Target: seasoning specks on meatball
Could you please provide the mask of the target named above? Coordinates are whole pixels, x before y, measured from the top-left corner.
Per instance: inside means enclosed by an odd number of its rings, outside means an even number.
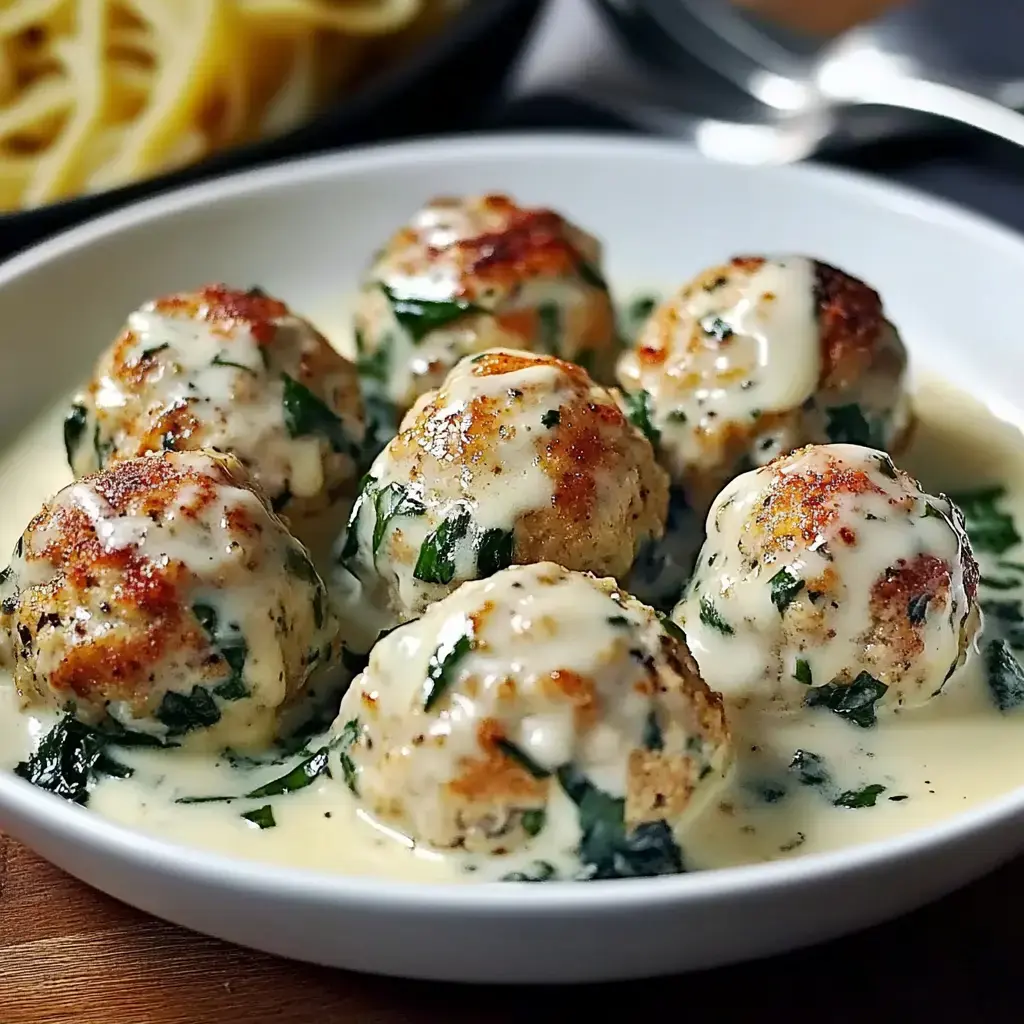
[[[874,722],[876,706],[914,706],[933,697],[966,656],[977,627],[976,596],[978,571],[959,510],[945,497],[927,494],[883,452],[851,445],[810,446],[735,479],[719,496],[707,517],[708,536],[688,591],[673,616],[685,631],[705,679],[735,704],[791,709],[801,704],[826,706],[862,725]]]
[[[644,541],[662,534],[667,504],[667,479],[644,436],[627,422],[610,393],[594,383],[581,367],[551,357],[510,350],[491,350],[461,361],[438,391],[422,396],[404,419],[401,431],[375,461],[352,514],[341,556],[342,565],[361,582],[357,603],[369,603],[381,611],[383,627],[411,618],[464,581],[487,576],[510,564],[555,560],[569,568],[616,576],[625,575]]]
[[[447,373],[462,357],[494,347],[520,348],[545,353],[586,365],[599,380],[610,382],[618,345],[613,305],[599,268],[602,253],[598,241],[550,210],[521,208],[505,195],[488,195],[463,199],[435,198],[387,243],[367,274],[355,318],[361,368],[402,412],[409,408],[420,394],[439,385]]]
[[[343,700],[336,726],[346,740],[352,786],[368,813],[420,843],[477,857],[484,874],[503,875],[539,861],[566,877],[616,877],[679,871],[683,863],[675,840],[708,801],[729,769],[732,753],[721,700],[705,686],[682,639],[651,610],[617,588],[616,583],[545,563],[509,568],[488,579],[467,584],[379,642]]]
[[[100,470],[114,459],[131,458],[151,451],[211,448],[237,456],[250,471],[278,511],[286,513],[301,536],[306,517],[322,513],[355,490],[364,431],[363,410],[355,367],[332,349],[326,339],[282,302],[259,291],[237,291],[218,284],[160,298],[132,313],[122,334],[100,359],[93,376],[64,425],[69,462],[77,477]]]
[[[25,705],[61,708],[73,703],[77,717],[93,725],[112,718],[122,726],[167,737],[212,729],[218,742],[255,747],[272,738],[277,711],[302,690],[312,670],[329,657],[337,626],[324,587],[301,544],[292,537],[255,490],[246,471],[234,457],[199,451],[155,454],[118,462],[65,488],[34,517],[19,542],[0,588],[0,651]]]
[[[904,386],[906,354],[895,328],[886,320],[879,295],[864,283],[825,263],[796,255],[776,258],[740,257],[702,273],[654,311],[633,347],[619,358],[618,379],[628,396],[632,416],[656,441],[662,461],[694,507],[705,511],[717,491],[737,474],[809,443],[856,443],[897,452],[906,439],[911,414]]]

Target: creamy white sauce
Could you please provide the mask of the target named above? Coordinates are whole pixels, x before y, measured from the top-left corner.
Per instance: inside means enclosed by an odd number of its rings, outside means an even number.
[[[981,659],[975,655],[953,676],[942,695],[921,708],[901,711],[870,729],[858,729],[824,711],[787,716],[733,715],[739,762],[731,787],[687,834],[682,850],[690,867],[724,866],[828,850],[901,833],[935,822],[1024,784],[1024,715],[998,712],[987,695]],[[242,858],[323,870],[440,882],[474,881],[458,858],[416,846],[367,819],[341,780],[340,771],[293,795],[228,804],[175,804],[179,796],[245,792],[285,771],[289,765],[242,770],[197,753],[132,750],[117,754],[138,769],[131,779],[101,781],[91,795],[90,810],[140,830]],[[920,421],[912,450],[899,462],[932,492],[1003,482],[1009,487],[1006,505],[1024,523],[1024,444],[1016,430],[995,420],[976,403],[946,385],[927,382],[914,398]],[[29,431],[0,464],[0,485],[7,497],[0,515],[0,550],[11,546],[43,499],[70,478],[63,465],[55,416]],[[11,688],[0,686],[0,749],[6,766],[21,760],[51,723],[17,713]],[[833,779],[827,788],[801,785],[787,767],[798,749],[820,754]],[[874,807],[851,808],[834,805],[839,795],[881,785]],[[240,817],[240,812],[270,802],[278,827],[262,830]],[[786,795],[766,803],[764,792],[784,788]],[[532,740],[539,755],[547,742],[542,730]],[[1017,548],[1004,557],[1024,561]]]

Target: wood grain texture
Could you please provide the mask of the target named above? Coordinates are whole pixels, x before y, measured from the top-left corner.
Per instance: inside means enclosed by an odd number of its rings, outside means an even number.
[[[1024,862],[1019,862],[931,907],[892,923],[822,947],[756,963],[673,979],[572,989],[484,988],[378,979],[291,963],[195,935],[142,914],[81,885],[0,834],[0,1024],[410,1024],[502,1024],[596,1020],[607,1015],[611,998],[630,1010],[622,1019],[647,1024],[686,1018],[685,1008],[729,1008],[728,1020],[828,1024],[934,1021],[1021,1022],[1021,964],[1024,947]]]

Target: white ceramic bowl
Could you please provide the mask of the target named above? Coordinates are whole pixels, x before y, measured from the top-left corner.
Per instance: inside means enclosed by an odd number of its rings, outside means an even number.
[[[95,221],[30,251],[0,269],[0,335],[5,371],[0,378],[0,436],[9,438],[86,374],[100,345],[144,297],[214,279],[264,286],[325,323],[338,316],[369,251],[418,204],[434,194],[506,189],[527,202],[553,205],[606,239],[612,280],[626,284],[673,282],[734,251],[807,251],[878,284],[916,359],[1011,412],[1024,372],[1018,333],[1024,311],[1024,241],[963,212],[892,187],[820,168],[757,169],[715,165],[672,143],[594,137],[521,136],[398,145],[289,164],[182,191]],[[1024,788],[942,824],[891,840],[784,862],[672,877],[604,882],[438,887],[322,875],[240,862],[137,835],[4,774],[0,778],[0,827],[89,884],[165,919],[244,945],[303,960],[401,976],[465,981],[566,982],[640,977],[723,964],[816,942],[903,912],[974,878],[1024,848]]]

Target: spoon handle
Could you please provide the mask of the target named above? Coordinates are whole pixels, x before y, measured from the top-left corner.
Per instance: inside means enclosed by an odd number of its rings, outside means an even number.
[[[865,76],[856,87],[856,101],[917,111],[961,123],[1018,145],[1024,146],[1024,115],[997,102],[962,87],[910,76]]]

